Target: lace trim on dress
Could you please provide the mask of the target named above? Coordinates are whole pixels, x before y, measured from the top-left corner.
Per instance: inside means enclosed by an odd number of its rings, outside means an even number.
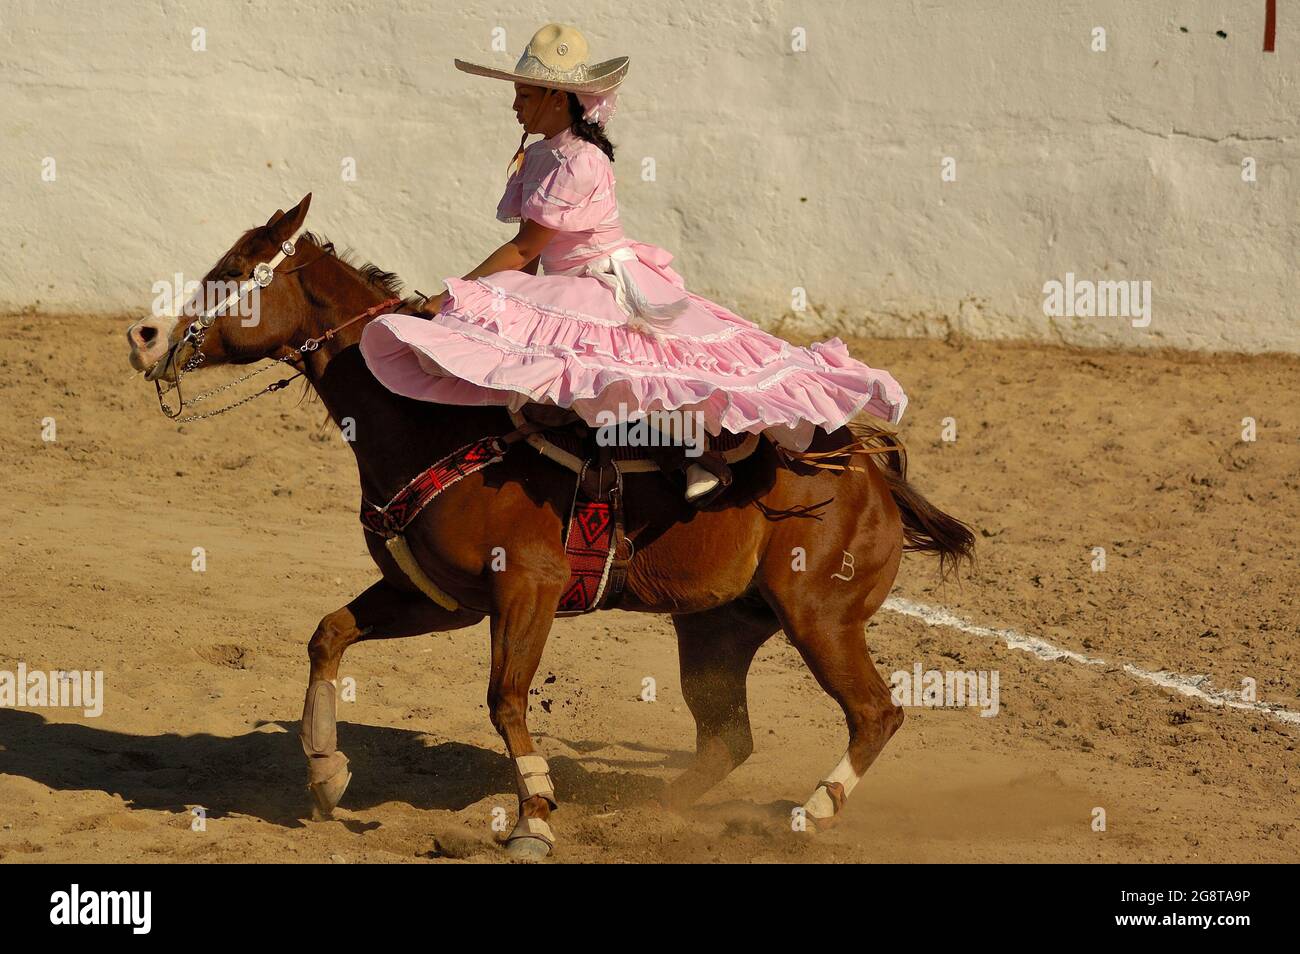
[[[547,201],[566,208],[578,208],[589,203],[603,200],[611,194],[611,189],[591,196],[587,199],[576,202],[571,202],[541,188],[537,188],[532,194],[540,196]]]
[[[635,366],[651,369],[691,369],[691,374],[706,373],[737,377],[765,374],[775,365],[789,362],[793,356],[790,345],[784,342],[765,356],[748,352],[746,339],[722,347],[734,349],[734,353],[724,355],[708,354],[699,345],[707,337],[718,343],[744,333],[736,330],[698,337],[675,336],[672,342],[646,342],[640,335],[625,329],[613,329],[592,335],[583,328],[599,328],[573,321],[570,336],[564,339],[546,329],[540,330],[542,345],[537,345],[508,336],[498,322],[481,308],[474,311],[454,308],[446,314],[455,324],[443,321],[443,327],[454,332],[467,328],[476,330],[504,342],[507,350],[514,348],[542,348],[557,356],[603,357],[615,368]],[[818,355],[805,353],[817,371],[830,370]],[[538,312],[540,320],[570,324],[568,320],[551,317]],[[609,335],[611,340],[601,341],[601,335]],[[647,345],[646,351],[636,346]]]
[[[742,420],[728,420],[734,411],[743,414],[733,394],[749,390],[745,387],[726,390],[714,389],[693,404],[663,405],[662,410],[673,410],[683,406],[705,409],[706,417],[716,420],[716,430],[706,422],[706,428],[715,435],[724,428],[735,433],[766,433],[779,443],[795,450],[804,450],[811,441],[813,429],[819,426],[830,431],[842,426],[871,401],[872,395],[865,396],[854,405],[853,409],[836,421],[826,420],[818,422],[803,417],[787,415],[783,422],[770,423],[758,417],[743,416]],[[486,394],[493,392],[503,392],[519,395],[506,405],[517,412],[526,402],[558,404],[545,393],[503,382],[490,385],[471,381],[484,390],[486,396],[477,402],[461,398],[459,404],[485,406],[496,405]],[[574,396],[574,403],[597,398],[599,393],[588,391]],[[435,357],[417,348],[421,355],[438,368],[448,371]],[[721,408],[708,408],[709,402],[721,398]]]
[[[539,311],[572,319],[603,327],[616,328],[624,328],[628,325],[625,320],[611,320],[539,302],[492,284],[482,276],[474,281],[487,289],[495,296],[513,299]],[[703,342],[708,343],[728,340],[742,332],[742,326],[732,326],[721,332],[700,336],[659,332],[656,337]],[[785,354],[785,346],[781,351]]]
[[[645,372],[634,372],[646,377],[661,373],[665,376],[689,380],[697,380],[698,372],[690,374],[678,374],[661,362],[631,359],[626,354],[618,354],[594,344],[584,342],[584,349],[580,350],[558,343],[543,345],[532,345],[515,341],[485,329],[481,332],[469,331],[483,327],[466,320],[463,327],[447,327],[450,332],[463,335],[515,354],[543,355],[573,359],[585,367],[589,367],[584,358],[600,357],[614,363],[620,373],[634,367],[647,368]],[[745,365],[732,373],[739,375],[756,375],[764,373],[773,365],[789,357],[787,352],[781,352],[765,365]],[[704,362],[700,365],[709,373],[723,373],[716,370],[716,362]],[[597,365],[603,369],[606,365]]]
[[[548,357],[571,361],[588,371],[605,372],[612,370],[603,364],[593,364],[583,359],[591,357],[561,345],[536,346],[516,343],[509,340],[474,330],[473,326],[461,327],[444,326],[447,332],[491,347],[501,352],[529,357]],[[676,372],[662,368],[637,368],[620,365],[616,371],[619,376],[672,379],[698,385],[702,384],[714,391],[725,390],[702,381],[697,374]],[[754,385],[727,383],[725,391],[759,392],[769,390],[785,378],[796,373],[808,373],[812,370],[795,364],[787,364]],[[441,366],[436,354],[417,344],[404,342]],[[486,387],[501,388],[507,385],[488,384],[482,381],[472,381]],[[534,392],[511,388],[530,395]],[[463,377],[459,373],[452,377]]]
[[[580,207],[584,204],[582,201],[576,202],[570,202],[552,193],[548,192],[544,189],[538,188],[530,198],[534,196],[540,196],[543,200],[566,209],[575,209]]]

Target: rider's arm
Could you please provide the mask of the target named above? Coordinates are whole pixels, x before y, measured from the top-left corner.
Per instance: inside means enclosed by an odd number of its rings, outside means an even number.
[[[477,267],[463,277],[466,281],[505,270],[523,270],[538,257],[556,231],[541,225],[531,220],[523,220],[516,236],[502,245]]]
[[[556,231],[529,220],[523,220],[516,236],[502,245],[486,259],[462,278],[467,281],[505,270],[521,270],[536,275],[540,253]],[[421,311],[436,313],[448,296],[445,292],[429,300]]]

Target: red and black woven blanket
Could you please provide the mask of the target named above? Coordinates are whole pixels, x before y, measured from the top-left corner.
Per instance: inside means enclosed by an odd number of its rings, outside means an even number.
[[[562,595],[557,611],[561,615],[581,614],[595,609],[609,590],[617,540],[617,515],[611,503],[585,500],[580,490],[575,493],[565,537],[566,554],[571,570],[570,579]],[[430,501],[456,482],[503,459],[508,447],[498,438],[491,436],[467,445],[440,460],[411,480],[383,507],[362,499],[360,519],[366,530],[387,538],[400,535]]]

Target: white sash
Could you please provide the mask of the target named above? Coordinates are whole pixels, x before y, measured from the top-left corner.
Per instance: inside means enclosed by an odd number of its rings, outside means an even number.
[[[618,306],[628,317],[628,326],[651,333],[657,328],[665,328],[688,307],[688,299],[684,296],[676,301],[660,305],[652,303],[636,284],[624,263],[639,260],[632,247],[623,246],[574,268],[551,273],[559,275],[591,277],[597,279],[614,293]]]

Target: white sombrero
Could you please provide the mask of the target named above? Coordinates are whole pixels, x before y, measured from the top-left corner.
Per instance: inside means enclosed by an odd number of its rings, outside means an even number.
[[[628,69],[629,57],[619,57],[592,65],[588,65],[588,42],[580,31],[569,25],[550,23],[536,32],[513,70],[504,70],[455,59],[455,66],[463,72],[586,95],[610,93],[621,83]]]

